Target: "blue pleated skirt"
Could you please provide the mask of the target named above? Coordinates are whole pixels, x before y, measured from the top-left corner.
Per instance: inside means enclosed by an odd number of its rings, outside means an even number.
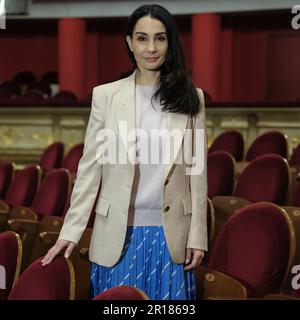
[[[115,286],[126,285],[136,287],[142,290],[153,300],[194,300],[196,297],[196,285],[194,271],[184,271],[184,265],[174,263],[171,258],[166,242],[164,231],[162,226],[135,226],[133,227],[128,227],[126,237],[124,248],[119,262],[114,267],[104,267],[94,263],[92,265],[91,279],[93,286],[95,296]]]

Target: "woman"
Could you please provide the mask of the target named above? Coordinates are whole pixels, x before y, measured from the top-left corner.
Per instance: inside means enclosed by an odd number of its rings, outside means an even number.
[[[86,134],[84,152],[79,164],[76,182],[72,193],[70,209],[67,214],[57,243],[49,251],[43,260],[43,265],[50,263],[57,254],[65,249],[65,256],[69,257],[86,226],[101,182],[100,194],[96,206],[96,215],[89,253],[92,263],[92,279],[95,295],[117,285],[129,285],[137,287],[145,291],[151,299],[195,299],[195,279],[193,270],[200,264],[207,246],[206,206],[207,202],[206,147],[202,142],[202,170],[193,174],[187,170],[190,164],[177,161],[183,145],[190,151],[195,149],[195,131],[205,129],[204,101],[202,91],[195,88],[186,69],[179,37],[173,18],[167,10],[158,5],[144,5],[133,12],[128,21],[126,36],[126,43],[129,55],[136,69],[132,75],[124,79],[96,87],[93,92],[92,108]],[[99,132],[103,133],[105,129],[119,136],[118,143],[108,142],[108,149],[114,149],[118,144],[118,159],[125,154],[128,161],[116,162],[104,161],[104,148],[99,148]],[[183,134],[176,137],[177,146],[171,147],[172,153],[167,147],[168,134],[174,129]],[[148,148],[159,161],[149,163]],[[132,139],[128,139],[134,129],[138,129],[142,134],[135,132]],[[148,143],[152,139],[152,149]],[[159,134],[151,135],[154,131]],[[188,134],[189,129],[193,135]]]

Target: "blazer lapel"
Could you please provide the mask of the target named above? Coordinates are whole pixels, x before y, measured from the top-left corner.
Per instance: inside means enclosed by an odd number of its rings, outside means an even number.
[[[126,156],[129,157],[129,163],[132,164],[136,163],[136,134],[135,130],[136,126],[136,116],[135,93],[135,78],[136,70],[134,73],[127,78],[122,87],[120,91],[120,98],[119,103],[117,107],[117,111],[116,115],[117,119],[119,133],[119,137],[124,146],[127,153]],[[123,160],[128,161],[128,158]],[[128,138],[128,133],[130,135]]]
[[[118,124],[119,136],[127,152],[127,155],[131,164],[136,163],[136,131],[135,133],[136,125],[136,112],[135,89],[135,79],[136,71],[125,80],[120,92],[120,97],[119,104],[117,107],[117,115],[116,115]],[[176,113],[166,113],[166,128],[168,133],[167,136],[171,137],[166,145],[166,149],[167,160],[165,163],[164,178],[166,179],[182,145],[184,135],[187,127],[188,119],[188,115]],[[176,134],[176,139],[172,139],[172,132]],[[131,136],[128,138],[128,133]]]
[[[167,113],[167,122],[166,127],[168,132],[165,146],[165,152],[166,158],[164,175],[164,179],[167,178],[179,152],[182,146],[184,136],[187,126],[188,115],[177,113]]]

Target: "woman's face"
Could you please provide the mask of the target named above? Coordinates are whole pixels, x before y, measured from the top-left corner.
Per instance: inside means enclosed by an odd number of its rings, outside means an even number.
[[[154,71],[159,69],[164,62],[168,47],[168,42],[166,28],[162,22],[149,16],[146,16],[139,19],[136,24],[133,31],[132,38],[126,35],[126,39],[130,49],[133,53],[139,69],[142,70]]]

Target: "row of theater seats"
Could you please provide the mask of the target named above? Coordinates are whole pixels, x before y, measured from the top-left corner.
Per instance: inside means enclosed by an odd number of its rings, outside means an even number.
[[[39,77],[35,74],[33,72],[24,70],[16,73],[13,77],[2,82],[0,82],[0,97],[2,93],[8,93],[15,96],[19,96],[25,93],[29,90],[33,89],[37,89],[41,91],[48,96],[51,96],[51,85],[58,85],[58,73],[55,71],[49,71],[45,73]]]
[[[300,283],[292,279],[296,276],[295,266],[300,266],[300,218],[298,214],[294,215],[294,210],[288,207],[281,207],[269,202],[241,203],[238,209],[229,210],[225,206],[225,211],[221,210],[220,201],[216,207],[214,201],[210,202],[208,218],[210,222],[209,235],[209,252],[203,265],[196,270],[198,299],[279,299],[300,299]]]
[[[56,220],[50,222],[50,232],[51,230],[51,223],[56,227],[58,219],[62,219],[69,206],[70,196],[79,161],[82,155],[83,149],[83,143],[78,144],[71,148],[68,153],[64,154],[64,144],[60,142],[55,142],[45,149],[40,158],[37,164],[28,165],[24,169],[16,170],[14,164],[9,161],[3,161],[0,165],[0,232],[8,229],[15,232],[20,235],[22,242],[22,263],[20,271],[23,271],[34,259],[33,257],[36,251],[33,250],[34,242],[40,228],[39,226],[40,222],[47,223],[43,218],[50,217],[56,217]],[[38,253],[36,257],[41,257]]]
[[[234,157],[235,161],[240,162],[244,160],[245,162],[249,162],[260,156],[273,153],[280,155],[284,158],[288,159],[290,164],[293,166],[300,166],[300,144],[293,150],[293,154],[289,158],[288,149],[288,140],[286,135],[281,132],[276,130],[268,131],[262,134],[256,138],[245,152],[245,142],[242,133],[237,130],[227,130],[222,133],[214,139],[209,149],[209,152],[220,151],[226,151]]]
[[[64,168],[68,170],[74,179],[77,171],[78,164],[83,152],[84,144],[82,143],[77,144],[74,146],[65,154],[65,148],[64,143],[60,142],[54,142],[45,149],[42,153],[39,159],[36,164],[28,165],[25,167],[28,168],[35,166],[39,166],[42,174],[41,178],[43,179],[45,175],[49,172],[54,169],[60,168]],[[7,190],[8,186],[13,178],[14,174],[19,171],[15,169],[15,165],[8,161],[0,161],[0,199],[3,198],[5,190]],[[5,173],[5,177],[3,176]]]
[[[292,155],[288,158],[288,150],[287,137],[279,131],[273,131],[267,132],[256,138],[244,156],[244,142],[242,134],[234,129],[223,133],[214,140],[209,150],[207,163],[208,167],[208,188],[210,215],[208,219],[210,227],[209,246],[209,251],[204,264],[197,270],[198,298],[211,299],[300,299],[300,283],[292,286],[293,277],[297,277],[294,267],[300,266],[300,146],[294,149]]]
[[[0,257],[7,256],[6,261],[1,261],[6,266],[7,274],[7,280],[9,288],[4,290],[0,290],[0,300],[6,299],[9,300],[75,300],[75,285],[76,281],[74,267],[72,261],[61,256],[59,256],[49,265],[42,267],[41,258],[33,262],[22,274],[20,278],[18,278],[22,256],[22,242],[18,234],[10,231],[7,231],[0,234],[0,246],[1,252]],[[144,300],[148,299],[147,295],[139,289],[128,286],[118,286],[110,289],[94,297],[93,300]],[[9,272],[12,270],[17,270],[14,272]]]
[[[15,232],[20,236],[22,244],[22,257],[19,271],[23,271],[34,261],[45,254],[55,242],[62,225],[64,217],[70,204],[70,198],[72,187],[72,180],[70,172],[64,168],[52,169],[44,178],[39,185],[39,173],[33,170],[37,167],[30,167],[19,171],[16,175],[9,188],[8,195],[5,199],[0,200],[0,233],[9,230]],[[91,235],[91,230],[94,219],[94,210],[83,236],[72,257],[76,270],[80,270],[76,277],[78,281],[83,283],[84,287],[77,294],[77,298],[87,298],[89,290],[89,275],[90,269],[89,262],[81,257],[80,249],[88,247]],[[0,257],[0,266],[2,261]],[[2,257],[5,261],[6,257]]]
[[[292,300],[300,298],[300,290],[292,287],[293,275],[293,266],[299,264],[299,241],[300,223],[299,216],[295,219],[287,209],[268,202],[250,203],[231,213],[229,217],[221,217],[215,209],[212,202],[208,199],[209,243],[209,253],[206,257],[203,265],[197,268],[196,273],[198,299],[278,299]],[[0,234],[0,263],[6,267],[8,283],[7,290],[1,290],[2,299],[45,299],[49,300],[89,298],[89,276],[90,264],[85,258],[82,249],[87,250],[90,235],[84,245],[81,241],[79,245],[81,264],[75,252],[70,261],[60,256],[50,265],[43,268],[39,258],[33,261],[17,281],[21,268],[22,250],[23,242],[17,234],[10,231],[6,231]],[[135,299],[139,297],[129,294],[131,289],[127,287],[127,296],[120,296],[122,288],[114,288],[115,291],[108,291],[96,298],[118,299]],[[140,299],[146,299],[146,295],[141,295]],[[79,277],[85,272],[85,279]],[[79,291],[86,296],[79,296]]]
[[[275,201],[278,194],[276,190],[282,181],[273,181],[275,186],[272,192],[268,192],[269,182],[263,175],[259,183],[254,179],[247,179],[255,174],[254,167],[264,165],[262,170],[258,170],[259,174],[274,175],[280,177],[280,174],[276,174],[278,164],[280,169],[287,168],[286,160],[277,155],[267,155],[254,160],[244,171],[249,174],[241,173],[239,185],[244,184],[245,188],[240,188],[239,196],[217,196],[208,201],[209,247],[209,253],[206,257],[206,264],[210,269],[201,269],[198,273],[199,292],[205,293],[198,298],[219,297],[224,296],[228,297],[227,286],[234,286],[230,294],[230,298],[261,297],[273,292],[291,294],[291,275],[290,270],[293,265],[300,264],[299,250],[300,244],[300,208],[294,207],[284,207],[280,208],[276,205],[265,201]],[[48,215],[33,220],[34,230],[30,221],[30,214],[17,208],[13,208],[7,217],[8,221],[7,228],[15,231],[22,236],[23,252],[23,270],[31,263],[45,254],[50,247],[55,243],[63,222],[63,217]],[[87,256],[93,222],[91,221],[72,257],[76,276],[76,299],[88,298],[89,288],[90,266]],[[272,281],[273,274],[277,274],[277,264],[280,260],[289,271],[283,284],[283,275],[278,281],[276,289],[268,290],[263,287],[261,283],[251,283],[251,279],[261,279],[266,272],[266,268],[270,268],[270,277],[267,281]],[[224,227],[238,211],[244,208],[254,213],[237,223],[237,227]],[[282,215],[288,226],[284,232],[276,230],[276,221],[274,227],[267,216],[270,212],[277,212],[270,214],[271,220],[273,215]],[[280,256],[274,257],[278,252],[278,247],[285,243],[283,252],[289,252],[289,263]],[[231,280],[219,274],[229,274],[231,278],[235,275],[234,270],[239,274],[235,277],[245,286],[227,284],[229,280],[236,284],[236,280]],[[46,184],[55,173],[62,175],[63,171],[59,170],[48,175],[44,182]],[[249,293],[241,295],[241,292],[246,292],[244,287],[259,287]],[[262,247],[269,249],[259,254],[255,251]],[[57,176],[53,181],[59,181],[57,186],[53,185],[54,189],[62,184],[62,180],[58,180]],[[259,192],[255,194],[255,189],[257,185],[263,185]],[[245,280],[240,273],[242,269],[248,276]],[[236,257],[230,255],[246,253],[246,256]],[[216,273],[220,279],[221,283],[211,280],[216,278]],[[217,290],[214,294],[208,289],[214,284],[213,289]],[[219,243],[220,249],[215,249],[215,243]],[[57,198],[53,197],[53,202],[57,204]],[[290,296],[278,296],[274,297],[286,298]],[[264,222],[270,229],[263,227]],[[289,233],[290,243],[286,240]],[[231,228],[237,228],[234,234]],[[221,243],[228,246],[222,248]],[[234,268],[227,272],[227,268]],[[252,258],[256,257],[255,264]],[[236,243],[241,246],[236,248]],[[280,281],[281,287],[277,288]],[[253,206],[250,202],[256,202]],[[239,263],[241,267],[234,265]],[[224,277],[228,280],[224,283]],[[201,287],[204,282],[205,288]],[[225,231],[229,228],[231,232]],[[261,269],[257,270],[259,264]],[[210,261],[217,261],[219,264]],[[275,165],[271,165],[274,160]],[[47,201],[51,201],[48,196]],[[285,236],[285,238],[275,238]]]
[[[232,196],[245,199],[249,201],[268,201],[280,205],[300,206],[300,177],[298,169],[291,167],[285,158],[275,154],[267,154],[257,158],[244,166],[242,170],[238,172],[235,160],[231,155],[224,151],[216,151],[208,154],[207,163],[208,189],[208,197],[213,198],[220,196]]]
[[[18,72],[12,79],[0,83],[0,100],[13,100],[17,103],[24,101],[43,101],[44,99],[51,100],[53,103],[58,102],[62,102],[71,103],[77,101],[77,97],[73,92],[67,91],[62,91],[54,93],[52,87],[58,88],[58,77],[57,72],[48,72],[42,75],[40,79],[33,73],[28,71]]]
[[[276,205],[284,206],[289,183],[289,167],[287,161],[279,155],[270,154],[258,158],[247,165],[238,177],[234,188],[234,158],[227,153],[221,151],[208,153],[208,175],[209,195],[213,200],[208,199],[209,252],[205,260],[206,269],[201,269],[197,271],[199,298],[219,297],[238,298],[261,298],[271,293],[284,293],[288,295],[280,298],[288,298],[299,293],[293,293],[290,285],[291,267],[300,263],[299,251],[300,245],[299,208],[287,206],[280,208]],[[34,215],[34,208],[28,211],[24,208],[10,207],[2,211],[0,216],[3,222],[3,230],[8,229],[13,230],[21,236],[23,249],[23,260],[21,271],[25,269],[38,258],[44,255],[55,242],[63,222],[63,212],[54,217],[51,210],[47,211],[47,207],[57,203],[65,202],[69,196],[59,201],[63,196],[61,188],[57,194],[48,192],[47,197],[40,197],[40,211]],[[88,260],[88,249],[94,217],[94,208],[89,223],[80,242],[71,258],[74,266],[76,281],[75,299],[87,299],[89,295],[90,264]],[[63,178],[58,179],[58,175],[66,176],[64,168],[48,174],[43,183],[47,185],[56,172],[56,177],[52,179],[52,187],[43,187],[47,190],[56,189],[55,181],[59,180],[59,185],[63,184]],[[285,245],[285,252],[290,252],[288,262],[279,255],[275,260],[274,256],[281,242]],[[255,213],[251,215],[247,214],[235,224],[230,223],[238,212],[244,212],[243,208]],[[288,225],[288,229],[281,223],[282,232],[277,232],[277,222],[268,221],[279,215],[283,217],[274,219],[285,221]],[[278,260],[282,261],[280,279],[273,284],[274,274],[278,274]],[[269,249],[258,254],[255,250],[262,247]],[[235,233],[227,232],[228,228],[237,228]],[[234,254],[247,253],[246,255],[234,258]],[[271,270],[269,279],[265,270],[269,268]],[[282,277],[284,265],[287,276]],[[263,220],[270,229],[264,229]],[[227,283],[228,276],[235,279]],[[245,287],[234,285],[238,281]],[[227,287],[233,287],[233,291],[226,291]],[[233,183],[228,187],[229,179]],[[287,233],[291,239],[287,242]],[[258,282],[254,279],[264,279]],[[222,243],[229,246],[222,247]],[[222,279],[217,282],[213,279]],[[299,194],[294,199],[299,199]],[[65,184],[69,184],[67,178]],[[286,235],[284,239],[279,237]],[[254,256],[258,256],[254,262]],[[265,239],[263,234],[268,235]]]
[[[15,97],[3,91],[1,92],[0,90],[0,98],[4,105],[7,101],[11,100],[11,102],[13,102],[17,105],[22,105],[22,102],[31,102],[29,103],[48,101],[48,103],[58,104],[65,103],[72,103],[77,101],[78,100],[74,93],[70,91],[61,91],[56,94],[52,97],[45,97],[45,95],[40,91],[36,89],[34,90],[32,89],[27,92],[19,96]]]

